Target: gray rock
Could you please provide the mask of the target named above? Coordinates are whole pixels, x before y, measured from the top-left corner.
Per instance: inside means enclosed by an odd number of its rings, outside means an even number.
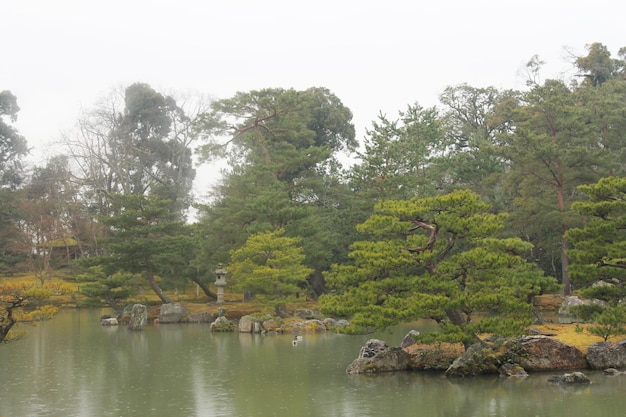
[[[119,324],[117,318],[113,317],[108,317],[110,318],[105,318],[101,319],[101,325],[106,326],[117,325]]]
[[[253,330],[254,321],[251,315],[243,315],[239,320],[238,327],[238,331],[241,333],[252,333],[254,329]]]
[[[592,300],[583,300],[576,296],[564,297],[562,305],[559,310],[559,315],[573,316],[577,315],[572,311],[572,307],[575,307],[583,305],[599,305],[605,307],[609,304],[605,301],[596,299]]]
[[[587,360],[591,369],[599,369],[616,368],[621,369],[626,368],[626,339],[618,343],[606,342],[601,342],[590,345],[587,354]]]
[[[404,349],[416,343],[416,339],[418,335],[419,336],[420,332],[416,330],[410,330],[405,336],[402,341],[400,346]]]
[[[583,369],[588,367],[588,364],[583,353],[578,349],[574,347],[547,336],[526,336],[511,342],[508,351],[510,357],[517,357],[519,364],[527,371],[531,372],[542,371]]]
[[[136,331],[140,331],[144,330],[144,327],[147,320],[147,306],[140,304],[134,304],[130,314],[130,318],[128,326],[128,330]]]
[[[571,373],[567,373],[563,375],[559,376],[558,375],[552,376],[548,378],[548,382],[552,383],[563,384],[590,384],[591,382],[585,374],[581,372],[575,372]]]
[[[396,371],[402,371],[407,370],[409,365],[410,355],[399,347],[390,347],[383,341],[376,339],[369,339],[361,350],[358,358],[349,365],[345,371],[349,374],[355,374],[372,373]]]
[[[214,321],[214,317],[208,312],[201,312],[199,313],[195,313],[190,315],[188,321],[191,323],[210,323]]]
[[[187,309],[180,303],[169,303],[167,304],[162,304],[160,308],[160,313],[158,317],[159,323],[163,324],[172,323],[179,323],[185,320],[189,313]]]

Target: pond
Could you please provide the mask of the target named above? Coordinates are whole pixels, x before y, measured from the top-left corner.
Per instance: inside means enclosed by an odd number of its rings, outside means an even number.
[[[367,339],[375,337],[397,346],[409,329],[428,325],[420,322],[394,328],[390,333],[356,336],[331,334],[307,335],[295,348],[289,335],[213,334],[205,324],[147,326],[144,332],[128,332],[125,327],[100,327],[99,320],[102,310],[69,310],[60,312],[53,320],[29,328],[25,339],[0,346],[0,417],[64,416],[97,417],[171,416],[286,417],[408,416],[412,415],[481,417],[490,416],[524,417],[569,415],[574,416],[623,416],[626,409],[626,376],[607,376],[599,372],[585,372],[593,382],[590,386],[558,386],[545,383],[549,374],[536,374],[520,379],[505,379],[494,376],[451,380],[438,373],[395,373],[370,376],[350,376],[345,373],[346,366],[356,357]]]

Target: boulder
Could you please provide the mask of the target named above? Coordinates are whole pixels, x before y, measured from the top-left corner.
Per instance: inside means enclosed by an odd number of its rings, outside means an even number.
[[[504,353],[502,345],[483,341],[472,345],[456,359],[446,370],[446,376],[457,377],[461,377],[474,376],[484,374],[496,374],[503,361]]]
[[[163,324],[170,323],[180,323],[187,317],[189,313],[187,309],[180,303],[168,303],[166,304],[162,304],[160,308],[160,313],[158,317],[159,323]]]
[[[390,347],[383,341],[376,339],[369,339],[362,348],[358,357],[347,367],[346,372],[349,374],[358,374],[397,371],[407,370],[409,365],[409,354],[399,347]]]
[[[428,371],[432,370],[437,371],[445,371],[462,352],[462,346],[443,342],[430,345],[413,344],[403,349],[409,354],[410,360],[408,370]]]
[[[325,318],[322,322],[328,330],[349,326],[349,322],[347,320],[343,319],[337,320],[333,318]]]
[[[239,320],[238,327],[238,331],[241,333],[252,333],[254,329],[253,324],[254,326],[254,321],[251,315],[243,315]]]
[[[279,327],[280,327],[278,322],[275,318],[271,318],[266,320],[265,320],[260,324],[262,324],[262,328],[264,332],[276,332]]]
[[[119,324],[117,318],[113,317],[107,317],[109,318],[105,318],[101,319],[101,325],[106,326],[117,325]]]
[[[493,342],[483,341],[470,346],[465,352],[454,361],[446,371],[446,376],[470,376],[482,374],[499,373],[499,369],[504,363],[516,364],[520,366],[527,372],[534,371],[567,370],[588,368],[588,364],[582,352],[576,348],[546,336],[538,335],[534,336],[527,336],[517,339],[497,341]]]
[[[567,373],[563,375],[557,375],[548,377],[548,382],[552,383],[561,384],[590,384],[591,382],[585,374],[581,372],[575,372],[571,373]]]
[[[419,336],[420,332],[416,330],[410,330],[405,336],[402,341],[400,347],[404,349],[416,343],[416,339],[418,335]]]
[[[590,345],[587,354],[587,360],[591,369],[601,369],[614,368],[621,369],[626,368],[626,339],[617,343],[607,342],[601,342]]]
[[[136,331],[140,331],[144,330],[144,327],[147,320],[147,306],[140,304],[133,304],[128,325],[128,330]]]
[[[559,315],[576,316],[575,312],[572,311],[572,307],[575,307],[583,305],[599,305],[605,307],[609,304],[605,301],[596,299],[592,300],[583,300],[576,296],[568,296],[563,299],[563,302],[558,312]]]
[[[211,323],[210,328],[211,331],[218,332],[231,332],[235,330],[236,326],[231,322],[224,316],[219,316],[215,321]]]
[[[526,336],[511,342],[511,346],[507,349],[511,357],[517,357],[518,363],[527,371],[531,371],[570,370],[587,368],[588,364],[583,353],[578,349],[574,347],[547,336],[538,335],[536,336]]]
[[[191,323],[210,323],[214,321],[214,317],[208,312],[200,312],[198,313],[194,313],[190,315],[188,321]]]

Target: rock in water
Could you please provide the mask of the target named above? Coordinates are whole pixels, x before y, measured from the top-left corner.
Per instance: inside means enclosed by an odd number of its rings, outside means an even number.
[[[140,331],[144,329],[145,324],[147,320],[147,306],[140,304],[134,304],[131,311],[130,320],[128,326],[128,330],[136,331]]]
[[[390,347],[383,341],[376,339],[369,339],[361,350],[358,358],[349,365],[346,371],[349,374],[355,374],[383,372],[408,370],[410,355],[399,347]]]
[[[563,375],[559,376],[558,375],[552,376],[548,378],[548,382],[560,384],[590,384],[591,382],[587,376],[581,372],[574,372],[572,373],[567,373]]]
[[[179,323],[183,321],[189,314],[186,308],[180,303],[170,303],[166,304],[162,304],[160,310],[159,319],[159,323],[163,324],[166,323]]]
[[[621,369],[626,368],[626,339],[618,343],[606,342],[600,342],[593,344],[588,348],[587,357],[589,364],[592,369],[599,369],[614,368]]]

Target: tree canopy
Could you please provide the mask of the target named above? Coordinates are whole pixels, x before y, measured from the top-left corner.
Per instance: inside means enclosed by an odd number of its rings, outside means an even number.
[[[490,207],[471,191],[460,190],[436,197],[384,201],[377,205],[375,214],[358,227],[361,231],[370,235],[371,239],[355,242],[351,249],[352,264],[337,265],[325,276],[332,292],[320,298],[322,308],[326,313],[352,318],[351,324],[353,332],[383,327],[419,318],[430,318],[439,323],[442,331],[437,337],[441,340],[472,342],[481,331],[501,334],[514,333],[532,322],[532,296],[557,289],[555,280],[545,276],[536,266],[526,261],[519,255],[530,250],[531,245],[517,238],[497,238],[504,225],[504,215],[491,213]],[[489,314],[497,315],[496,321]],[[479,318],[478,313],[488,315]]]

